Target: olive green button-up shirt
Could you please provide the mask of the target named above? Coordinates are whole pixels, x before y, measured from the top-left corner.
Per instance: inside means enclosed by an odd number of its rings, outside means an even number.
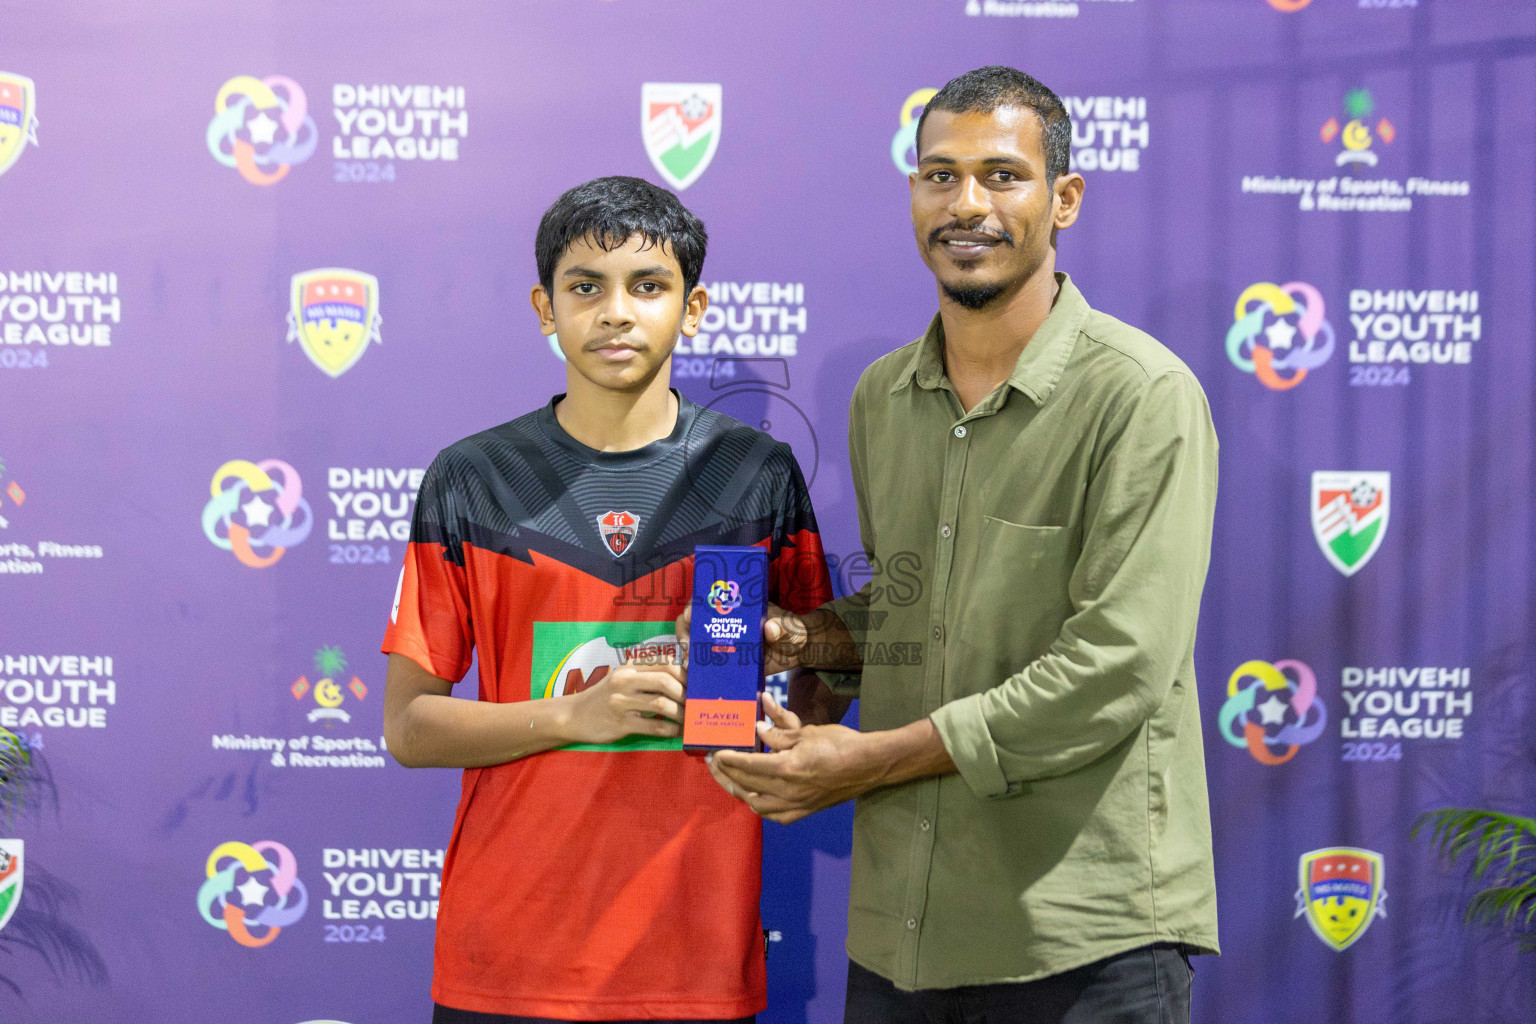
[[[944,373],[942,324],[936,316],[924,337],[878,360],[861,375],[850,408],[850,451],[863,542],[875,575],[858,593],[830,604],[865,646],[860,719],[864,731],[895,729],[926,716],[932,718],[959,773],[873,791],[856,804],[848,942],[850,958],[907,990],[1033,980],[1160,940],[1217,951],[1216,905],[1208,805],[1193,658],[1197,613],[1209,558],[1217,473],[1217,442],[1203,391],[1186,365],[1150,336],[1092,309],[1065,274],[1058,274],[1059,297],[1007,380],[966,414]]]

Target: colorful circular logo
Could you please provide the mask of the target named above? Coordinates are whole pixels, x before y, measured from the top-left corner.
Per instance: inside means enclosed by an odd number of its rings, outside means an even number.
[[[253,843],[226,842],[213,849],[206,863],[206,879],[198,892],[198,907],[203,918],[209,925],[228,932],[237,943],[252,948],[264,946],[275,940],[281,929],[300,920],[307,909],[307,891],[296,873],[296,861],[290,850],[282,844],[270,840]]]
[[[1268,3],[1275,9],[1284,13],[1293,13],[1301,10],[1309,5],[1313,0],[1268,0]]]
[[[302,496],[302,483],[295,469],[283,461],[271,459],[256,463],[238,459],[225,463],[214,474],[211,485],[212,497],[202,512],[202,526],[209,541],[223,550],[232,551],[241,563],[254,568],[263,568],[275,564],[288,548],[305,540],[311,532],[314,519],[309,504]]]
[[[712,585],[707,598],[708,602],[718,614],[725,615],[735,610],[741,603],[740,591],[738,583],[734,581],[717,580]]]
[[[903,102],[900,112],[900,125],[891,143],[891,156],[896,168],[905,174],[915,173],[917,169],[916,136],[920,112],[939,90],[925,87],[914,92]]]
[[[1246,288],[1237,300],[1233,323],[1227,332],[1226,351],[1234,366],[1257,377],[1260,382],[1272,390],[1289,390],[1302,382],[1310,371],[1323,365],[1331,358],[1335,345],[1335,330],[1325,318],[1325,306],[1319,291],[1309,284],[1294,281],[1281,285],[1261,281]]]
[[[1302,745],[1309,744],[1320,736],[1327,723],[1326,708],[1318,698],[1315,673],[1305,664],[1296,660],[1287,659],[1271,663],[1258,659],[1241,664],[1229,678],[1227,699],[1220,710],[1218,720],[1221,735],[1232,746],[1246,749],[1255,760],[1267,765],[1280,765],[1293,758]]]
[[[226,81],[215,98],[215,114],[208,127],[206,139],[210,154],[223,165],[237,169],[249,183],[268,186],[284,179],[293,164],[303,163],[313,156],[318,144],[318,132],[314,119],[308,115],[306,95],[298,83],[285,76],[275,75],[261,79],[243,74]]]

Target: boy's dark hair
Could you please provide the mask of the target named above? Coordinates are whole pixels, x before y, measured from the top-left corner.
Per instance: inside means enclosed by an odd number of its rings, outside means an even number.
[[[1070,169],[1071,139],[1071,117],[1057,95],[1033,77],[1016,69],[1003,66],[987,66],[967,72],[951,80],[927,103],[919,120],[916,138],[919,153],[922,126],[929,112],[939,110],[955,113],[990,113],[1002,107],[1026,108],[1035,112],[1042,124],[1048,186]]]
[[[543,213],[536,237],[535,250],[540,284],[552,294],[555,268],[562,255],[575,243],[585,238],[606,252],[620,247],[637,234],[653,246],[669,245],[682,271],[685,296],[699,282],[706,253],[707,233],[703,223],[683,205],[675,194],[637,177],[610,176],[592,180],[567,190]]]

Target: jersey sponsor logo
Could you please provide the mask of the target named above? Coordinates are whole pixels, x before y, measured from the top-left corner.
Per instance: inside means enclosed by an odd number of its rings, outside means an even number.
[[[21,898],[24,879],[24,841],[17,839],[0,839],[0,930],[3,930],[14,915]]]
[[[366,352],[369,342],[380,343],[379,283],[374,275],[343,268],[320,268],[293,275],[291,282],[287,342],[299,341],[306,355],[315,366],[332,378],[337,378],[355,365]]]
[[[1342,952],[1361,938],[1375,918],[1387,916],[1381,905],[1385,898],[1383,857],[1377,852],[1357,848],[1337,847],[1315,850],[1302,854],[1299,863],[1299,884],[1295,917],[1305,917],[1317,938],[1336,951]]]
[[[210,853],[205,866],[205,880],[198,891],[198,908],[206,924],[228,933],[238,944],[250,948],[266,946],[275,940],[282,930],[302,919],[308,907],[307,889],[297,875],[297,862],[289,848],[275,841],[265,840],[251,844],[235,841],[222,843]]]
[[[29,142],[34,146],[38,145],[36,131],[38,122],[35,113],[36,91],[34,82],[30,78],[7,72],[0,72],[0,174],[4,174],[20,158]]]
[[[646,152],[654,168],[668,184],[679,190],[685,189],[695,182],[709,166],[718,147],[721,132],[722,86],[718,84],[694,83],[643,83],[641,99],[642,134]]]
[[[1347,577],[1354,575],[1371,559],[1380,547],[1388,526],[1390,509],[1390,472],[1316,471],[1312,477],[1311,520],[1315,537],[1327,561]]]
[[[640,517],[628,511],[609,511],[597,517],[597,526],[605,548],[616,558],[626,553],[631,547],[640,525]]]
[[[580,693],[602,681],[610,672],[626,664],[670,664],[680,662],[680,651],[673,620],[641,622],[534,622],[530,696],[535,700]],[[681,750],[681,739],[632,736],[614,743],[597,745],[577,744],[562,749],[575,750]]]

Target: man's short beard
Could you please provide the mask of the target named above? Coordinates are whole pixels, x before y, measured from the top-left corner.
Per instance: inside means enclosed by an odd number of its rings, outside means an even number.
[[[941,283],[942,290],[946,296],[965,308],[973,311],[982,309],[1002,294],[1005,289],[1000,285],[971,286],[958,288]]]

